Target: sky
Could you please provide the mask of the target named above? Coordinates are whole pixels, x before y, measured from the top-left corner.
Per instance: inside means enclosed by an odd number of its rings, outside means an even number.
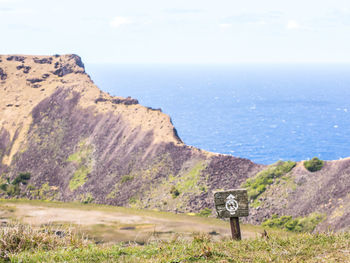
[[[99,0],[0,0],[0,54],[33,54],[37,55],[66,54],[74,53],[80,55],[85,63],[144,64],[162,63],[167,64],[204,64],[259,63],[350,63],[350,0],[344,0],[215,0]]]

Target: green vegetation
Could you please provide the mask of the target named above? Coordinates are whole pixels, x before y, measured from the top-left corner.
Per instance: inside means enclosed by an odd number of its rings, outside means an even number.
[[[43,200],[46,200],[47,199],[47,195],[50,191],[51,190],[48,182],[47,182],[43,184],[42,184],[40,188],[40,189],[37,190],[38,195],[37,197]]]
[[[169,237],[165,241],[159,237],[159,228],[150,227],[150,236],[144,239],[138,239],[136,244],[134,237],[125,243],[117,243],[113,241],[99,245],[94,244],[96,240],[109,240],[104,236],[106,232],[113,236],[118,234],[118,228],[123,227],[134,228],[136,232],[145,228],[145,224],[139,225],[135,223],[120,225],[116,221],[107,226],[107,221],[103,224],[97,224],[92,227],[90,232],[82,232],[80,227],[78,233],[89,233],[89,237],[99,231],[100,239],[85,240],[76,232],[70,231],[75,225],[69,225],[70,230],[58,225],[51,225],[34,229],[27,226],[14,225],[10,224],[0,228],[0,262],[112,262],[228,262],[350,262],[350,232],[336,234],[332,233],[318,234],[288,232],[280,229],[267,229],[268,238],[260,235],[263,230],[261,227],[242,224],[243,240],[239,242],[230,240],[208,226],[224,227],[229,235],[229,223],[222,220],[177,214],[104,205],[90,204],[83,205],[79,202],[72,203],[52,202],[38,200],[0,199],[0,209],[8,211],[8,216],[13,216],[10,211],[16,209],[15,205],[20,205],[18,211],[24,203],[39,207],[78,209],[82,211],[113,212],[152,217],[163,223],[169,221],[173,223],[178,222],[183,227],[185,223],[190,225],[206,222],[205,232],[211,230],[212,235],[202,234],[196,234],[186,240],[179,232],[169,233]],[[247,238],[249,231],[251,238]]]
[[[265,220],[262,224],[262,226],[264,226],[272,228],[277,228],[295,232],[312,232],[318,224],[324,220],[325,219],[325,215],[314,213],[307,216],[309,217],[304,217],[292,218],[292,216],[284,216],[278,217],[277,215],[273,215],[270,219]]]
[[[50,186],[48,182],[44,183],[43,183],[39,189],[37,189],[33,186],[32,185],[28,185],[27,190],[29,190],[33,198],[44,200],[49,200],[51,201],[57,199],[57,197],[59,194],[58,187],[54,186]]]
[[[89,204],[93,202],[94,200],[94,198],[92,194],[90,193],[85,193],[87,194],[82,194],[80,197],[81,203],[85,204]]]
[[[7,178],[6,183],[2,183],[0,186],[0,189],[4,192],[10,197],[19,196],[21,192],[20,185],[27,185],[28,181],[30,180],[31,174],[27,172],[25,173],[20,173],[11,183],[9,178]]]
[[[297,162],[289,161],[284,162],[282,161],[278,161],[278,162],[270,166],[266,169],[260,172],[255,176],[252,178],[247,179],[245,183],[241,186],[247,188],[248,194],[250,200],[254,200],[258,198],[258,196],[262,194],[266,190],[267,186],[273,184],[274,180],[285,175],[289,172],[295,167],[296,163]]]
[[[124,175],[121,179],[121,184],[123,184],[134,179],[134,177],[130,175]]]
[[[175,198],[177,197],[181,194],[180,193],[176,187],[174,186],[173,185],[170,191],[170,193],[174,199]]]
[[[82,140],[78,145],[78,150],[67,158],[67,162],[74,162],[78,164],[83,163],[85,162],[88,157],[92,154],[93,150],[93,149],[92,145],[88,145],[86,141],[87,140]]]
[[[81,186],[84,185],[87,180],[87,176],[92,170],[92,163],[91,156],[93,151],[93,147],[90,145],[84,140],[78,144],[78,150],[67,158],[67,162],[71,162],[74,163],[77,168],[74,173],[69,183],[69,187],[72,192]]]
[[[90,172],[91,174],[91,169],[89,167],[85,166],[80,166],[75,172],[69,183],[69,187],[71,191],[73,191],[77,189],[79,187],[83,185],[84,185],[87,180],[87,176]]]
[[[28,236],[14,234],[17,238],[15,243],[6,243],[2,249],[2,259],[14,262],[273,262],[319,262],[323,260],[330,262],[348,262],[350,258],[349,250],[350,242],[350,233],[332,234],[301,234],[293,236],[281,236],[269,235],[268,239],[258,237],[239,241],[225,240],[218,242],[213,242],[207,235],[195,235],[192,240],[174,240],[169,242],[159,241],[147,243],[144,247],[133,243],[108,246],[100,246],[92,244],[87,244],[78,239],[74,238],[70,242],[69,238],[58,238],[48,232],[40,233],[43,237],[49,237],[45,240],[42,238],[30,240]]]
[[[27,172],[25,173],[20,173],[19,176],[18,176],[13,180],[12,184],[15,185],[19,185],[21,182],[23,185],[27,185],[28,180],[30,180],[31,176],[31,174]]]
[[[212,211],[212,210],[208,208],[205,208],[201,210],[198,215],[203,217],[207,217],[211,215]]]
[[[118,183],[116,183],[113,190],[106,196],[107,199],[111,199],[115,198],[118,192],[119,192],[119,188],[120,184]]]
[[[129,204],[135,204],[137,202],[137,198],[133,196],[134,197],[132,197],[128,200]]]
[[[206,167],[206,163],[202,161],[200,161],[195,164],[192,169],[183,175],[181,176],[181,180],[178,181],[176,185],[176,190],[177,188],[179,192],[184,193],[189,192],[193,192],[194,189],[197,189],[201,191],[205,190],[205,186],[199,184],[201,171],[205,169]]]
[[[311,172],[315,172],[321,170],[324,165],[324,161],[319,159],[320,158],[314,157],[310,160],[306,161],[303,162],[304,166],[307,170]]]
[[[208,191],[206,186],[200,186],[200,191],[206,193]]]

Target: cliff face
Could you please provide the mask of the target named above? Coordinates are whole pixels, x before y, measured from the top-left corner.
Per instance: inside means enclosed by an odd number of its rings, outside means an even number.
[[[113,97],[99,90],[85,72],[81,59],[77,55],[51,56],[10,56],[2,55],[0,59],[0,102],[1,108],[0,137],[1,183],[11,181],[21,173],[27,172],[32,175],[27,185],[20,185],[20,196],[67,201],[79,201],[168,210],[187,211],[198,211],[212,205],[212,190],[237,187],[248,177],[253,175],[264,167],[248,160],[225,155],[214,154],[184,145],[177,135],[169,117],[160,111],[140,106],[137,100],[131,98]]]
[[[34,199],[89,202],[184,212],[198,212],[206,207],[213,208],[213,190],[238,188],[248,179],[267,167],[256,164],[248,160],[227,155],[214,154],[183,144],[173,126],[169,117],[160,111],[141,106],[136,99],[110,96],[97,88],[85,71],[81,59],[75,55],[38,56],[2,55],[0,61],[0,185],[9,185],[20,173],[30,173],[31,177],[27,184],[21,183],[16,189],[3,187],[0,191],[2,197],[24,197]],[[327,219],[318,225],[317,230],[347,230],[350,224],[350,159],[327,162],[322,170],[315,173],[309,173],[300,162],[289,173],[274,181],[258,199],[259,206],[252,205],[250,216],[245,220],[252,223],[260,223],[273,214],[299,216],[307,216],[314,212],[325,214]]]

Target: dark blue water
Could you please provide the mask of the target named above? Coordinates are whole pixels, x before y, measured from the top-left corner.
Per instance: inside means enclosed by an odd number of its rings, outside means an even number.
[[[97,85],[103,90],[118,96],[130,96],[138,99],[143,105],[161,109],[171,117],[180,136],[185,143],[210,151],[228,154],[248,158],[258,163],[269,164],[279,160],[304,160],[317,156],[322,159],[329,160],[350,157],[350,65],[284,65],[200,66],[162,65],[154,66],[87,65],[87,70]]]

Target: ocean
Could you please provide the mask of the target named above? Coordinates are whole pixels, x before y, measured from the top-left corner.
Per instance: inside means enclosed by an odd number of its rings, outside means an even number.
[[[142,105],[160,109],[171,117],[180,137],[186,144],[210,151],[246,158],[261,164],[270,164],[280,160],[306,160],[316,156],[324,160],[334,160],[350,156],[350,65],[343,64],[319,65],[310,64],[238,65],[130,65],[92,64],[85,67],[97,86],[112,95],[137,98]]]

